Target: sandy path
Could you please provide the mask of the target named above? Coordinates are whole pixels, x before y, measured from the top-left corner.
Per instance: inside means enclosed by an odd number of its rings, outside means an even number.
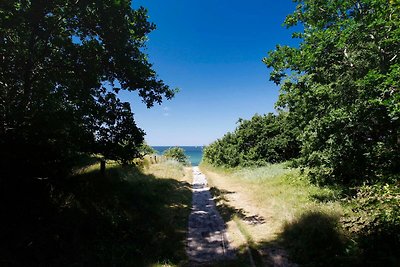
[[[191,265],[192,266],[201,265],[223,260],[233,259],[235,255],[229,244],[226,234],[225,224],[217,210],[207,185],[207,180],[204,174],[200,172],[198,167],[193,167],[193,190],[192,211],[189,217],[188,236],[187,251]]]

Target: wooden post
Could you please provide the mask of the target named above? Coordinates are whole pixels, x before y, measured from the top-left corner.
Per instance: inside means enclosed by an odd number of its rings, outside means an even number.
[[[106,163],[105,159],[101,159],[100,164],[100,172],[102,176],[105,176],[106,164]]]

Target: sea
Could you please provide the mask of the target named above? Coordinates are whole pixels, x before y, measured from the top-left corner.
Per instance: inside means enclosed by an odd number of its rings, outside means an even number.
[[[186,155],[187,155],[192,166],[198,166],[200,163],[202,159],[203,151],[204,146],[178,146],[180,147],[184,150]],[[167,149],[171,148],[173,146],[152,146],[160,155],[164,153]]]

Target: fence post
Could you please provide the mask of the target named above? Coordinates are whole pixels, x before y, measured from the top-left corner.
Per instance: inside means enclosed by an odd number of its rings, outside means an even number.
[[[100,172],[102,176],[105,176],[106,164],[106,163],[105,159],[101,159],[100,162]]]

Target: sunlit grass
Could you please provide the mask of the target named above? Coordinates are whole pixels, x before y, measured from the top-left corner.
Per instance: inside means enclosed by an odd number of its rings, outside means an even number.
[[[283,233],[288,226],[297,222],[304,215],[312,213],[321,214],[327,214],[335,218],[339,217],[347,211],[338,198],[339,194],[335,189],[318,187],[309,183],[305,176],[301,174],[299,170],[287,167],[286,164],[276,164],[263,167],[253,168],[225,169],[202,164],[201,168],[208,178],[209,183],[212,188],[217,200],[219,209],[223,212],[230,211],[232,216],[224,216],[229,226],[234,222],[237,227],[228,227],[230,236],[233,236],[235,246],[240,248],[245,242],[255,247],[265,244],[279,244]],[[244,238],[241,243],[237,236],[236,230],[239,230]]]
[[[176,161],[172,160],[165,160],[158,164],[152,164],[150,165],[146,168],[143,169],[144,173],[152,174],[158,177],[168,177],[176,179],[180,181],[185,181],[189,183],[193,182],[192,181],[192,178],[191,169],[182,165],[182,164]]]

